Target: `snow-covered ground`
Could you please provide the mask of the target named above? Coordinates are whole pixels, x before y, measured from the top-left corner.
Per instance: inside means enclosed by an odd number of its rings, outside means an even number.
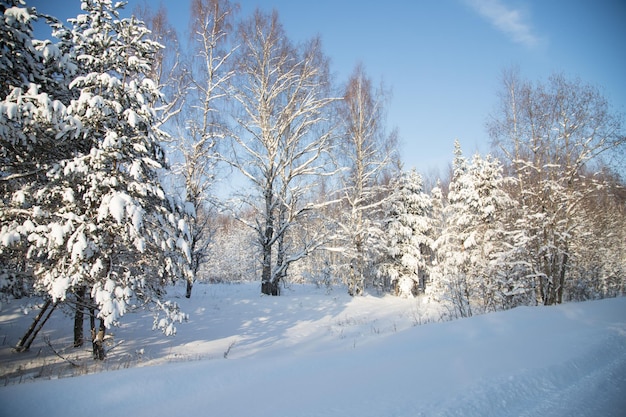
[[[11,349],[34,315],[23,314],[21,301],[3,305],[0,317],[0,416],[134,415],[138,416],[448,416],[626,416],[626,297],[552,307],[528,307],[460,320],[439,322],[442,316],[433,305],[421,299],[368,296],[350,299],[340,287],[330,292],[310,286],[294,286],[279,297],[260,296],[259,284],[221,285],[196,285],[191,299],[182,298],[183,287],[169,291],[189,315],[189,322],[178,326],[177,336],[168,338],[152,330],[152,316],[142,312],[125,316],[122,327],[113,329],[114,346],[104,363],[91,361],[88,348],[71,349],[72,319],[57,310],[28,354],[11,353]],[[60,359],[46,343],[46,339],[67,361]]]

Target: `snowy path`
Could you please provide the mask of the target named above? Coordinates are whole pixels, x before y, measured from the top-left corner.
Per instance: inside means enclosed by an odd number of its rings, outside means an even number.
[[[484,385],[478,383],[478,387],[469,391],[438,410],[439,415],[446,416],[480,415],[485,416],[539,416],[546,417],[569,416],[623,416],[626,412],[626,357],[623,340],[616,339],[604,342],[595,349],[588,351],[585,355],[562,364],[550,366],[546,368],[523,371],[509,377],[486,381]]]
[[[624,416],[626,411],[626,298],[613,299],[551,307],[523,308],[461,320],[414,327],[416,302],[385,297],[346,298],[300,289],[279,299],[248,294],[245,287],[210,292],[207,297],[196,297],[196,314],[210,313],[179,328],[178,345],[153,351],[152,365],[77,377],[0,387],[0,416],[47,416],[89,415],[95,410],[106,410],[106,415],[160,416],[174,415],[323,417],[344,416]],[[172,363],[156,357],[174,351],[183,356],[185,346],[189,357],[206,357],[201,360]],[[222,353],[226,340],[239,340],[225,360]],[[210,328],[213,339],[222,341],[219,348],[206,338]],[[213,349],[212,355],[201,355],[201,349]]]

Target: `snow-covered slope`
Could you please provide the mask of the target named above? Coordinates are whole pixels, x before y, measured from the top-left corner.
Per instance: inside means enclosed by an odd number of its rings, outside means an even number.
[[[523,308],[460,320],[416,325],[438,319],[435,308],[422,300],[402,300],[390,296],[351,298],[336,289],[331,295],[312,287],[295,287],[280,297],[260,297],[258,285],[198,285],[191,299],[177,299],[190,315],[190,322],[179,326],[177,336],[167,339],[150,329],[150,316],[137,314],[125,317],[125,326],[114,331],[117,345],[101,368],[109,371],[75,377],[10,384],[0,388],[0,416],[58,416],[95,414],[146,416],[198,415],[217,416],[621,416],[626,414],[626,298],[567,304],[555,307]],[[55,362],[42,341],[31,358],[10,353],[9,345],[30,318],[10,313],[18,309],[15,303],[4,307],[0,319],[0,338],[6,337],[0,353],[5,381],[16,382],[7,370]],[[53,344],[69,343],[71,321],[60,314],[52,318],[48,334]],[[83,366],[72,372],[95,371],[86,351],[67,349],[59,352]],[[69,366],[58,364],[53,369],[61,377]]]

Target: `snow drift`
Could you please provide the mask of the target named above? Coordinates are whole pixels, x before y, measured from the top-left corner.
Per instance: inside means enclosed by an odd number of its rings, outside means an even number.
[[[257,284],[238,285],[201,285],[184,307],[190,314],[190,322],[180,326],[176,338],[162,339],[147,331],[149,318],[140,315],[116,332],[116,338],[128,337],[122,348],[111,352],[108,362],[134,349],[146,357],[140,366],[83,376],[11,385],[0,388],[0,416],[43,415],[53,416],[84,415],[105,410],[107,415],[161,416],[184,415],[257,416],[623,416],[626,409],[626,297],[551,307],[527,307],[454,321],[416,325],[420,320],[427,321],[430,305],[422,300],[403,300],[389,296],[352,298],[308,287],[296,287],[281,297],[259,297]],[[1,323],[4,333],[12,326],[6,308]],[[3,349],[0,358],[5,363],[13,359]],[[59,318],[55,323],[69,326]]]

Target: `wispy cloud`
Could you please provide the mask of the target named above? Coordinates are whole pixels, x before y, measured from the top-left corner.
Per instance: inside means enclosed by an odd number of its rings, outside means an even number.
[[[522,11],[505,4],[502,0],[464,0],[468,5],[498,29],[510,37],[512,41],[528,47],[534,47],[539,43],[540,38],[534,34],[531,25],[526,21],[526,17]]]

